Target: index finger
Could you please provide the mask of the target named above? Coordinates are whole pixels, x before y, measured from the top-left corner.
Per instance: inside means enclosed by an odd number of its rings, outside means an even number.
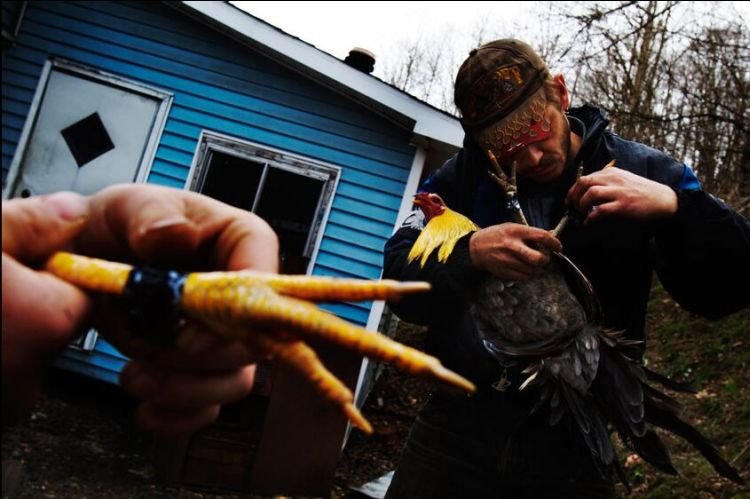
[[[595,175],[600,172],[593,172],[595,173],[580,177],[570,188],[566,196],[565,202],[567,206],[571,206],[576,209],[578,209],[580,200],[591,187],[595,184],[596,180]]]
[[[92,196],[90,224],[78,240],[79,245],[101,254],[122,259],[133,258],[155,264],[201,268],[236,270],[247,268],[270,272],[278,271],[278,239],[268,224],[253,213],[233,207],[197,193],[144,184],[128,184],[108,188]]]
[[[543,247],[552,251],[556,251],[558,252],[562,250],[562,245],[559,239],[552,234],[552,232],[534,227],[528,226],[526,233],[521,237],[527,242],[533,243],[538,247]]]
[[[567,206],[579,207],[580,200],[593,185],[604,185],[603,179],[611,172],[617,168],[614,160],[611,160],[599,170],[587,175],[578,177],[576,181],[569,190],[566,196],[565,202]]]

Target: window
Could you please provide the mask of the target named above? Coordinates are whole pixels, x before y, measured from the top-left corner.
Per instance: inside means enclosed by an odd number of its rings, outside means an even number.
[[[96,112],[62,130],[61,133],[73,156],[79,168],[83,166],[107,152],[111,150],[115,147],[98,113]]]
[[[189,188],[236,207],[254,212],[266,220],[274,229],[279,237],[281,253],[281,272],[286,273],[306,273],[322,233],[323,221],[329,209],[339,172],[338,168],[312,160],[270,149],[228,137],[203,133]]]

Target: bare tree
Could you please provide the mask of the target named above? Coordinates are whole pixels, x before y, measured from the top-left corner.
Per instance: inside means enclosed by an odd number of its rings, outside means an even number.
[[[478,14],[472,28],[468,32],[460,33],[448,27],[445,32],[430,36],[418,36],[396,42],[384,64],[383,79],[387,82],[438,108],[457,116],[460,115],[454,104],[453,87],[456,74],[461,64],[473,49],[487,42],[501,37],[514,36],[523,29],[509,27],[496,19]]]
[[[525,26],[504,27],[486,17],[478,18],[473,31],[460,40],[454,34],[402,43],[386,72],[386,81],[442,109],[457,114],[452,100],[454,75],[470,49],[492,39],[510,36],[527,40],[537,49],[553,71],[565,73],[575,103],[592,102],[600,106],[609,114],[613,129],[623,137],[649,144],[687,162],[695,169],[705,186],[742,210],[750,211],[750,36],[748,28],[728,6],[713,10],[708,2],[648,1],[629,0],[616,2],[539,2]]]
[[[747,156],[750,43],[747,26],[727,18],[719,18],[699,4],[684,2],[621,2],[606,10],[597,5],[587,6],[583,12],[562,14],[564,18],[577,24],[574,37],[558,48],[573,59],[578,69],[575,85],[580,98],[600,104],[610,115],[613,127],[620,135],[667,151],[692,165],[707,188],[727,199],[741,209],[747,209],[750,202],[749,166]],[[582,46],[576,39],[587,41]]]
[[[677,69],[682,74],[677,76],[682,103],[680,116],[684,131],[677,146],[686,152],[692,152],[695,166],[705,184],[745,209],[750,208],[750,159],[748,155],[750,140],[750,46],[747,28],[740,24],[720,28],[708,27],[696,37],[690,40],[689,48]]]
[[[453,105],[453,69],[459,56],[455,44],[451,42],[452,35],[443,35],[439,37],[420,37],[414,40],[402,41],[396,45],[395,57],[387,58],[383,72],[385,81],[439,108],[455,114],[455,109]]]

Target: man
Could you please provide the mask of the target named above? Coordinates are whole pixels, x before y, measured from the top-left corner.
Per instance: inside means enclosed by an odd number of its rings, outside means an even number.
[[[407,261],[407,255],[425,222],[421,212],[414,212],[385,247],[385,277],[406,280],[422,279],[433,283],[433,292],[391,304],[396,313],[405,320],[430,326],[426,347],[447,366],[474,381],[480,389],[473,399],[434,394],[417,419],[388,493],[388,498],[489,497],[610,497],[613,493],[612,481],[598,473],[587,447],[566,420],[551,427],[543,414],[528,415],[536,397],[517,390],[523,375],[509,372],[510,389],[498,391],[501,369],[483,347],[467,308],[483,278],[490,274],[508,281],[528,279],[549,263],[549,252],[561,250],[588,276],[602,302],[605,326],[636,340],[643,340],[647,303],[654,269],[667,290],[686,309],[709,318],[722,317],[749,305],[748,293],[735,293],[750,283],[750,222],[704,191],[689,167],[652,148],[620,138],[606,129],[608,123],[600,109],[587,105],[572,110],[563,75],[552,76],[532,47],[517,40],[497,40],[474,50],[458,71],[454,97],[466,132],[463,149],[427,180],[420,190],[438,193],[451,208],[471,218],[481,229],[460,239],[445,264],[431,257],[424,267]],[[513,214],[500,188],[487,173],[493,170],[486,151],[490,151],[508,171],[514,163],[518,176],[518,196],[530,226],[513,223]],[[574,214],[559,240],[549,232],[567,212]],[[583,176],[577,180],[578,165],[583,166]],[[603,168],[614,159],[615,168]],[[641,357],[642,348],[632,354]]]
[[[119,261],[138,259],[145,262],[190,268],[242,269],[247,268],[270,272],[278,271],[278,240],[272,229],[259,217],[195,193],[142,184],[112,186],[88,197],[69,192],[2,202],[2,318],[3,424],[11,424],[29,415],[40,393],[45,368],[63,348],[88,328],[95,326],[131,359],[121,374],[121,385],[140,402],[135,416],[144,429],[166,432],[188,432],[210,424],[218,416],[220,405],[240,400],[250,392],[254,379],[254,364],[260,356],[241,343],[222,340],[207,332],[196,331],[191,342],[171,348],[155,346],[129,333],[120,317],[105,302],[95,304],[93,297],[70,284],[34,267],[54,253],[62,249]]]

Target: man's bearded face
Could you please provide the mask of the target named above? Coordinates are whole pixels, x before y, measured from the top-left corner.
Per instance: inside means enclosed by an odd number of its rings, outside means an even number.
[[[492,151],[499,163],[508,170],[515,161],[517,174],[536,182],[547,182],[554,181],[562,175],[568,159],[570,144],[570,132],[569,125],[559,106],[547,101],[541,88],[539,93],[531,98],[509,117],[476,133],[476,140],[483,149]]]

